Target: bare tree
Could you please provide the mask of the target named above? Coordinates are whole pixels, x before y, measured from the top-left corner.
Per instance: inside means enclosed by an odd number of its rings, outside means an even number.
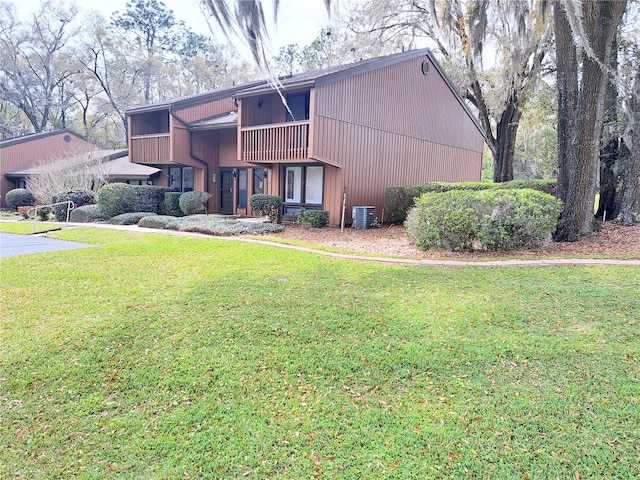
[[[50,0],[46,0],[41,5],[39,10],[33,16],[29,24],[22,23],[17,19],[12,3],[0,3],[0,97],[3,101],[13,105],[23,112],[35,132],[42,132],[51,123],[64,124],[67,110],[71,108],[69,92],[66,87],[68,80],[78,72],[78,68],[73,61],[73,57],[68,50],[68,42],[75,32],[73,24],[77,11],[73,6],[67,9]]]
[[[98,189],[108,182],[108,167],[101,153],[97,150],[91,151],[73,150],[48,157],[38,162],[35,168],[37,172],[28,176],[26,183],[28,188],[34,195],[39,204],[47,204],[51,203],[53,196],[59,193],[77,189],[83,189],[91,191],[97,194]]]

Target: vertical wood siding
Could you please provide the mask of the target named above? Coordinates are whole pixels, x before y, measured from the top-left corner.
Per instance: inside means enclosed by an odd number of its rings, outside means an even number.
[[[331,159],[335,158],[342,159],[344,167],[343,179],[348,189],[347,220],[351,220],[351,206],[356,205],[376,205],[377,216],[381,217],[384,203],[384,190],[386,186],[407,185],[418,185],[433,181],[457,182],[461,181],[480,180],[481,164],[481,155],[477,152],[377,130],[371,128],[323,118],[318,118],[318,136],[324,136],[328,143],[317,145]],[[334,184],[325,184],[325,209],[329,210],[328,205],[342,198],[342,185]],[[330,210],[332,219],[336,218],[334,212]]]
[[[481,133],[454,96],[433,65],[427,75],[421,73],[421,63],[427,57],[421,57],[377,70],[318,87],[317,92],[317,115],[371,128],[400,134],[475,151],[482,152],[483,140]]]
[[[216,116],[236,110],[236,108],[231,97],[226,98],[182,109],[176,109],[175,112],[179,117],[188,123],[197,121],[203,119],[211,118]]]
[[[0,188],[1,206],[6,207],[4,195],[15,187],[13,182],[4,177],[6,173],[30,167],[48,159],[55,159],[63,154],[94,150],[97,146],[66,131],[59,134],[54,134],[38,139],[22,141],[5,147],[0,148]],[[70,141],[65,143],[64,138],[67,134],[70,138]]]
[[[385,186],[418,185],[431,181],[479,181],[481,177],[481,160],[484,141],[481,133],[432,65],[427,76],[421,73],[422,57],[322,86],[316,89],[316,113],[313,140],[314,158],[342,167],[342,178],[348,189],[346,220],[351,222],[351,207],[355,205],[374,205],[379,219],[382,214]],[[330,210],[331,222],[335,224],[339,214],[333,211],[335,203],[341,205],[343,185],[328,181],[325,185],[325,209]]]

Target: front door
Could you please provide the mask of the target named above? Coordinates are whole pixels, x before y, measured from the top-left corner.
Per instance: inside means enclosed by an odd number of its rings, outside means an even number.
[[[229,215],[233,213],[233,186],[234,184],[233,169],[220,169],[220,213]]]

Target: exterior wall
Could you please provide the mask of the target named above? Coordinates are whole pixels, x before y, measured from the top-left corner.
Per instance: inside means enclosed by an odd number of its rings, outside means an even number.
[[[0,206],[6,208],[6,203],[3,196],[15,187],[14,182],[4,177],[6,173],[30,167],[48,159],[52,159],[62,154],[95,150],[96,146],[68,129],[48,135],[35,134],[33,139],[29,139],[30,135],[20,139],[4,141],[5,145],[0,145]],[[67,136],[69,141],[64,141]]]
[[[421,66],[426,57],[422,57],[321,86],[316,89],[316,112],[313,145],[314,158],[343,168],[344,183],[347,187],[347,222],[351,222],[351,207],[355,205],[372,205],[376,207],[376,216],[382,217],[385,187],[397,185],[417,185],[432,181],[479,181],[481,177],[481,160],[484,140],[482,134],[432,64],[428,75],[422,75]],[[331,223],[335,224],[336,213],[328,207],[342,200],[343,185],[326,184],[325,208],[331,212]]]

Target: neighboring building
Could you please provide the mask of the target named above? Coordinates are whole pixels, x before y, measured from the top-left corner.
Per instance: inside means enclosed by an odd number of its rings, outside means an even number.
[[[432,181],[480,181],[484,132],[428,49],[423,49],[281,78],[278,92],[266,81],[235,87],[168,103],[129,110],[129,122],[131,161],[162,167],[159,183],[183,190],[204,190],[213,194],[208,211],[241,215],[251,214],[247,200],[254,192],[281,196],[284,203],[284,219],[294,220],[300,208],[329,210],[331,224],[340,224],[344,192],[346,186],[346,222],[351,223],[351,207],[356,205],[375,206],[379,218],[382,213],[385,186],[417,185]],[[286,98],[288,110],[281,99]]]
[[[4,198],[5,193],[12,189],[25,187],[27,177],[31,175],[37,175],[42,162],[53,163],[75,157],[80,161],[89,161],[100,159],[106,161],[105,168],[110,182],[121,182],[139,184],[152,183],[153,177],[157,175],[160,169],[129,163],[127,155],[129,150],[101,150],[93,143],[69,129],[64,129],[55,131],[38,133],[0,141],[0,195],[2,199],[1,207],[7,207]]]

